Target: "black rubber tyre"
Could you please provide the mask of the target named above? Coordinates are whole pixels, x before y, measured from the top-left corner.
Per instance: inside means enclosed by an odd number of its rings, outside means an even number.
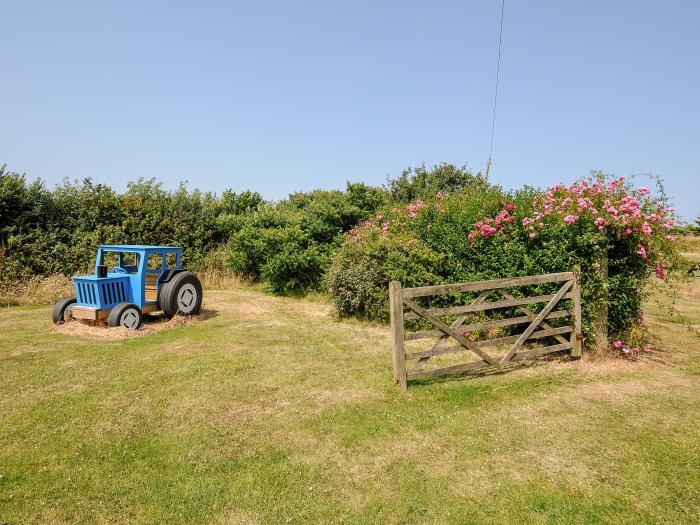
[[[159,307],[167,318],[172,318],[179,313],[182,315],[195,315],[199,313],[201,306],[203,293],[202,286],[197,276],[188,271],[185,271],[174,275],[169,282],[163,284],[159,296]]]
[[[139,307],[132,303],[123,302],[115,306],[110,312],[108,316],[108,327],[114,327],[121,326],[130,330],[135,330],[141,327],[143,320],[143,315]]]
[[[60,324],[66,322],[65,316],[66,312],[71,306],[77,302],[76,297],[70,297],[59,300],[54,307],[52,313],[52,321],[56,324]]]

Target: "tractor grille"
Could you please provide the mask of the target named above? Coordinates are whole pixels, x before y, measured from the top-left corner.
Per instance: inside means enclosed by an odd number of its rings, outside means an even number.
[[[75,285],[78,303],[81,304],[97,306],[99,305],[99,297],[97,293],[97,289],[95,284],[91,282],[76,282]]]
[[[126,297],[124,286],[124,281],[101,282],[100,285],[102,296],[103,306],[112,306],[125,301]]]
[[[78,304],[103,309],[110,308],[119,303],[127,301],[128,297],[127,279],[103,280],[89,280],[75,279],[74,283],[75,287]]]

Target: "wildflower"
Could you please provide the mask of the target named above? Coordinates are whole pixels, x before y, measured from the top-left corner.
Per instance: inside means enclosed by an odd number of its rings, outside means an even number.
[[[651,192],[651,190],[646,187],[643,186],[638,189],[638,190],[640,194],[645,196],[650,194]]]
[[[564,222],[565,222],[570,225],[574,223],[578,220],[578,216],[573,215],[569,214],[564,218]]]
[[[613,346],[615,349],[619,349],[623,346],[622,342],[618,339],[613,342]]]
[[[537,235],[533,232],[529,233],[529,239],[534,239],[536,236]]]
[[[667,235],[666,238],[667,240],[672,242],[676,240],[676,237],[673,235]]]
[[[436,194],[436,198],[440,200],[444,198],[444,193],[442,191],[438,191]]]
[[[489,328],[487,332],[487,336],[490,338],[491,338],[495,337],[496,333],[494,329],[493,328]]]
[[[648,236],[651,236],[652,234],[652,230],[648,223],[649,222],[644,221],[641,228],[642,233],[643,233]]]
[[[506,209],[509,211],[513,211],[515,207],[516,206],[512,203],[508,203],[506,206]]]

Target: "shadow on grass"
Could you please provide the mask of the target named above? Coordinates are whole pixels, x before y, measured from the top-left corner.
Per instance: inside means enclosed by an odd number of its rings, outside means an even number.
[[[535,359],[517,362],[511,362],[501,369],[489,367],[472,371],[460,372],[452,373],[430,378],[416,379],[409,381],[409,386],[413,387],[428,386],[438,384],[460,382],[491,377],[498,377],[506,375],[516,370],[531,369],[529,370],[538,369],[552,362],[564,363],[566,362],[577,361],[581,358],[572,357],[568,354],[562,353],[555,353]]]
[[[201,308],[199,314],[192,316],[185,316],[177,315],[171,319],[167,319],[162,312],[159,312],[151,314],[144,314],[143,319],[144,325],[154,325],[160,323],[168,323],[177,326],[179,321],[184,321],[186,322],[181,324],[188,324],[193,321],[199,322],[215,318],[219,315],[218,310],[207,308]]]

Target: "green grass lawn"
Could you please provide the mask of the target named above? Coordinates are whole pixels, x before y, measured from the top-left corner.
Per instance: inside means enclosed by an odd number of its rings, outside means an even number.
[[[405,395],[392,386],[391,346],[388,327],[332,320],[329,307],[319,302],[271,297],[241,286],[232,290],[207,290],[204,302],[209,314],[204,321],[121,340],[99,340],[53,331],[49,319],[50,307],[17,307],[0,309],[0,524],[49,523],[499,523],[691,523],[700,521],[700,354],[695,336],[653,306],[648,315],[662,348],[638,362],[618,360],[543,361],[500,374],[455,377],[413,384]],[[699,323],[700,285],[685,290],[681,302]]]

